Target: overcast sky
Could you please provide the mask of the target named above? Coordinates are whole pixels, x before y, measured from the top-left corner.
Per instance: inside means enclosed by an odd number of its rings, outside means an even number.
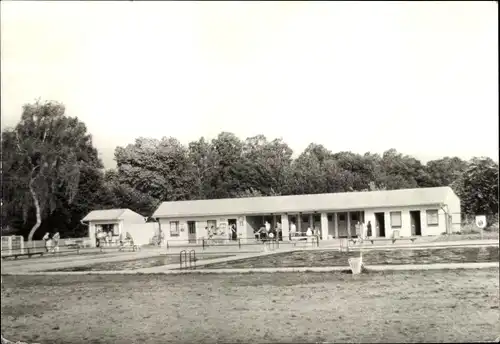
[[[14,125],[20,118],[22,105],[37,99],[62,101],[66,106],[68,115],[78,117],[85,122],[107,167],[113,166],[113,153],[116,146],[131,143],[139,136],[152,137],[173,136],[186,143],[204,136],[211,139],[222,131],[231,131],[241,138],[262,134],[270,138],[282,137],[297,154],[311,142],[322,144],[332,151],[379,152],[392,148],[426,161],[444,156],[484,156],[498,158],[498,6],[496,2],[417,2],[411,3],[337,2],[20,2],[1,1],[1,104],[2,126]]]

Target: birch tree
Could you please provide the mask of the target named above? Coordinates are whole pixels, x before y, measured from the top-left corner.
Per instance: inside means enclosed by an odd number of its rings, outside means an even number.
[[[24,106],[20,122],[13,128],[2,133],[3,169],[13,187],[8,192],[3,192],[4,202],[9,202],[12,207],[22,211],[25,221],[30,211],[34,211],[36,220],[28,235],[28,241],[32,240],[35,233],[40,226],[43,220],[57,208],[59,199],[65,199],[70,205],[77,193],[80,175],[80,164],[88,158],[89,154],[98,154],[92,147],[91,137],[87,132],[86,126],[76,118],[65,116],[65,108],[62,104],[55,102],[38,102]]]

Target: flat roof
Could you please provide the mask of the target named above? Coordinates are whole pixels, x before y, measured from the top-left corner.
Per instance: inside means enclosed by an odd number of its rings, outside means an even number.
[[[226,199],[218,199],[163,202],[153,214],[154,218],[192,217],[202,216],[225,215],[256,215],[260,214],[335,211],[358,209],[390,207],[417,206],[445,204],[450,193],[456,196],[450,187],[434,187],[432,188],[422,188],[391,190],[319,194],[238,198]]]

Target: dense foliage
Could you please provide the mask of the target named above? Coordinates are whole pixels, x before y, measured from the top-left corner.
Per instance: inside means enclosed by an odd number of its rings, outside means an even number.
[[[419,160],[390,149],[381,155],[372,153],[332,152],[320,144],[312,143],[294,159],[292,149],[280,139],[268,140],[263,134],[242,140],[231,133],[223,132],[211,141],[201,138],[184,146],[176,138],[166,137],[161,139],[139,138],[133,143],[115,150],[116,169],[105,171],[84,124],[76,118],[67,116],[63,105],[56,103],[37,103],[24,106],[21,120],[15,128],[2,130],[2,230],[9,229],[22,235],[41,237],[45,231],[58,231],[64,236],[77,236],[85,234],[85,228],[79,221],[92,209],[129,208],[146,216],[151,214],[161,201],[276,195],[303,194],[441,186],[450,185],[461,198],[463,214],[498,214],[498,164],[488,158],[475,158],[470,161],[464,161],[457,157],[448,157],[422,164]]]

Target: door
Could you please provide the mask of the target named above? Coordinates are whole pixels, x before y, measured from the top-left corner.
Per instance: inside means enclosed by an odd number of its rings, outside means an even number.
[[[411,225],[411,236],[421,236],[421,226],[420,215],[420,211],[410,211]]]
[[[237,240],[237,220],[235,219],[228,219],[229,233],[229,239],[232,240]]]
[[[347,213],[338,213],[338,234],[340,238],[346,238],[348,237],[347,224]]]
[[[189,221],[187,222],[188,226],[188,242],[191,243],[196,243],[196,222],[194,221]]]
[[[375,236],[385,237],[385,214],[382,212],[378,213],[374,213],[376,221],[375,224]]]

